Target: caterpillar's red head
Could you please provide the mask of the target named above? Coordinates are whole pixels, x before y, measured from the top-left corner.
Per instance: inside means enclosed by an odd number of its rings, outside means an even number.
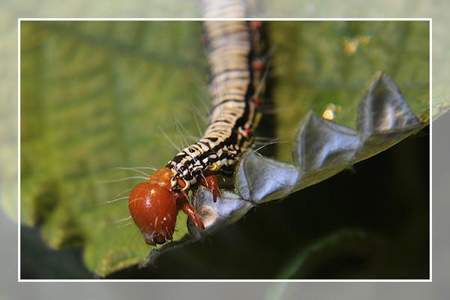
[[[188,185],[182,180],[175,177],[173,171],[166,167],[157,170],[147,181],[136,185],[130,193],[128,205],[130,214],[143,235],[146,242],[151,245],[162,244],[171,239],[174,232],[178,211],[183,210],[199,229],[205,229],[201,219],[197,214],[189,202],[186,192],[181,190]],[[180,189],[174,189],[171,184],[174,180],[177,185]]]
[[[177,206],[177,193],[172,191],[170,183],[172,176],[172,171],[167,168],[162,168],[154,173],[147,182],[140,183],[134,187],[129,196],[129,204],[128,202],[129,211],[134,221],[144,236],[146,242],[152,245],[165,243],[167,240],[171,240],[175,227],[178,209]]]

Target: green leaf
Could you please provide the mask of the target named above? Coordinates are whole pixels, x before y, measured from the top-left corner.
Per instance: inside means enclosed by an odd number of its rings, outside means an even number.
[[[54,248],[83,246],[84,260],[90,270],[102,276],[145,260],[151,248],[145,244],[137,229],[128,218],[127,200],[111,201],[125,196],[138,180],[104,182],[142,175],[116,167],[160,167],[168,161],[176,151],[166,137],[179,147],[188,143],[191,135],[198,135],[197,123],[204,125],[197,115],[205,115],[209,106],[207,90],[207,63],[201,40],[201,24],[196,22],[26,22],[21,25],[21,97],[22,155],[21,219],[25,225],[40,226],[43,238]],[[336,108],[335,122],[355,129],[357,105],[376,71],[385,70],[401,88],[415,115],[422,116],[428,113],[428,22],[273,22],[267,25],[272,51],[273,83],[271,88],[275,114],[267,114],[261,126],[260,136],[268,133],[264,129],[276,118],[275,135],[283,142],[278,145],[277,159],[289,161],[299,122],[311,110],[320,115],[331,102]],[[187,232],[186,217],[180,213],[174,240],[180,240]]]
[[[280,22],[270,30],[271,44],[275,53],[272,64],[274,69],[273,76],[276,80],[272,97],[276,101],[277,113],[276,137],[283,142],[278,149],[278,158],[285,161],[291,161],[291,151],[297,130],[296,124],[311,110],[321,116],[329,104],[333,104],[336,108],[335,123],[352,128],[356,128],[356,114],[359,103],[374,76],[380,70],[389,75],[400,88],[415,114],[421,116],[428,113],[429,105],[429,45],[428,22],[375,22],[304,22],[300,24],[295,22]]]
[[[22,27],[22,104],[21,109],[22,119],[22,222],[28,225],[40,225],[44,239],[54,248],[81,244],[85,247],[84,258],[89,269],[102,276],[141,261],[147,256],[149,249],[130,220],[119,222],[128,217],[127,201],[106,202],[127,196],[127,191],[140,180],[113,181],[132,176],[143,176],[132,171],[116,169],[119,167],[158,167],[166,163],[175,150],[162,134],[162,131],[178,145],[184,138],[174,124],[175,120],[190,134],[196,131],[194,102],[198,105],[207,100],[205,80],[207,74],[200,39],[201,25],[197,23],[161,22],[150,23],[127,22],[23,22]],[[185,219],[180,215],[176,237],[186,233]]]

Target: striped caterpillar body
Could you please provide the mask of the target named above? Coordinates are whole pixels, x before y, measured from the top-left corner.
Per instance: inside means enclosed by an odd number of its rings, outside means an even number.
[[[261,23],[256,21],[251,22],[239,21],[204,21],[204,27],[207,39],[208,59],[211,71],[210,93],[213,99],[208,126],[202,138],[197,142],[183,149],[165,166],[149,177],[148,181],[138,184],[131,192],[129,198],[129,211],[135,222],[143,234],[146,242],[152,245],[164,243],[172,238],[178,211],[182,210],[198,228],[204,229],[201,218],[189,202],[189,192],[193,191],[201,184],[211,190],[215,200],[220,194],[216,174],[225,169],[232,169],[241,156],[252,144],[254,130],[257,125],[260,115],[257,109],[260,103],[258,95],[262,85],[262,73],[263,65],[259,58],[261,54],[260,31]],[[223,13],[239,17],[245,16],[245,11],[239,1],[204,1],[205,17],[215,16],[219,7]]]
[[[257,110],[259,99],[255,93],[255,69],[251,67],[254,54],[249,41],[252,37],[251,32],[248,28],[249,24],[244,22],[210,21],[205,24],[208,39],[209,57],[209,62],[211,66],[211,81],[210,88],[213,100],[213,106],[210,113],[210,123],[204,135],[197,143],[193,144],[179,152],[167,165],[174,173],[173,187],[177,187],[177,179],[182,179],[184,191],[197,182],[205,170],[214,172],[226,167],[232,167],[243,152],[251,145],[253,132],[259,117]]]

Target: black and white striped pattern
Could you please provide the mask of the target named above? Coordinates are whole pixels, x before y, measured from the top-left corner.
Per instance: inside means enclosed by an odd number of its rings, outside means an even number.
[[[177,179],[181,179],[185,184],[182,190],[186,190],[198,181],[205,172],[214,173],[225,167],[230,167],[234,165],[241,155],[252,144],[252,132],[257,124],[258,116],[255,92],[260,84],[260,71],[252,68],[252,61],[261,53],[255,53],[259,42],[259,34],[257,30],[251,29],[247,21],[215,21],[204,21],[204,28],[206,33],[208,46],[208,57],[211,73],[210,91],[213,101],[210,117],[209,125],[204,135],[198,142],[187,147],[180,152],[166,165],[173,170],[174,176],[172,182],[173,188],[177,186]],[[245,8],[241,1],[230,0],[226,1],[204,1],[204,14],[206,18],[215,17],[245,17]]]

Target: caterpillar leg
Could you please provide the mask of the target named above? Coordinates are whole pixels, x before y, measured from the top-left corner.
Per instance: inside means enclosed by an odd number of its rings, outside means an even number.
[[[220,198],[220,191],[217,176],[215,175],[205,175],[207,176],[203,176],[200,182],[200,184],[204,186],[209,189],[212,193],[214,202],[216,201],[219,196]]]
[[[200,216],[201,215],[198,215],[194,208],[187,200],[182,201],[181,205],[181,209],[195,225],[198,228],[202,230],[206,229]]]

